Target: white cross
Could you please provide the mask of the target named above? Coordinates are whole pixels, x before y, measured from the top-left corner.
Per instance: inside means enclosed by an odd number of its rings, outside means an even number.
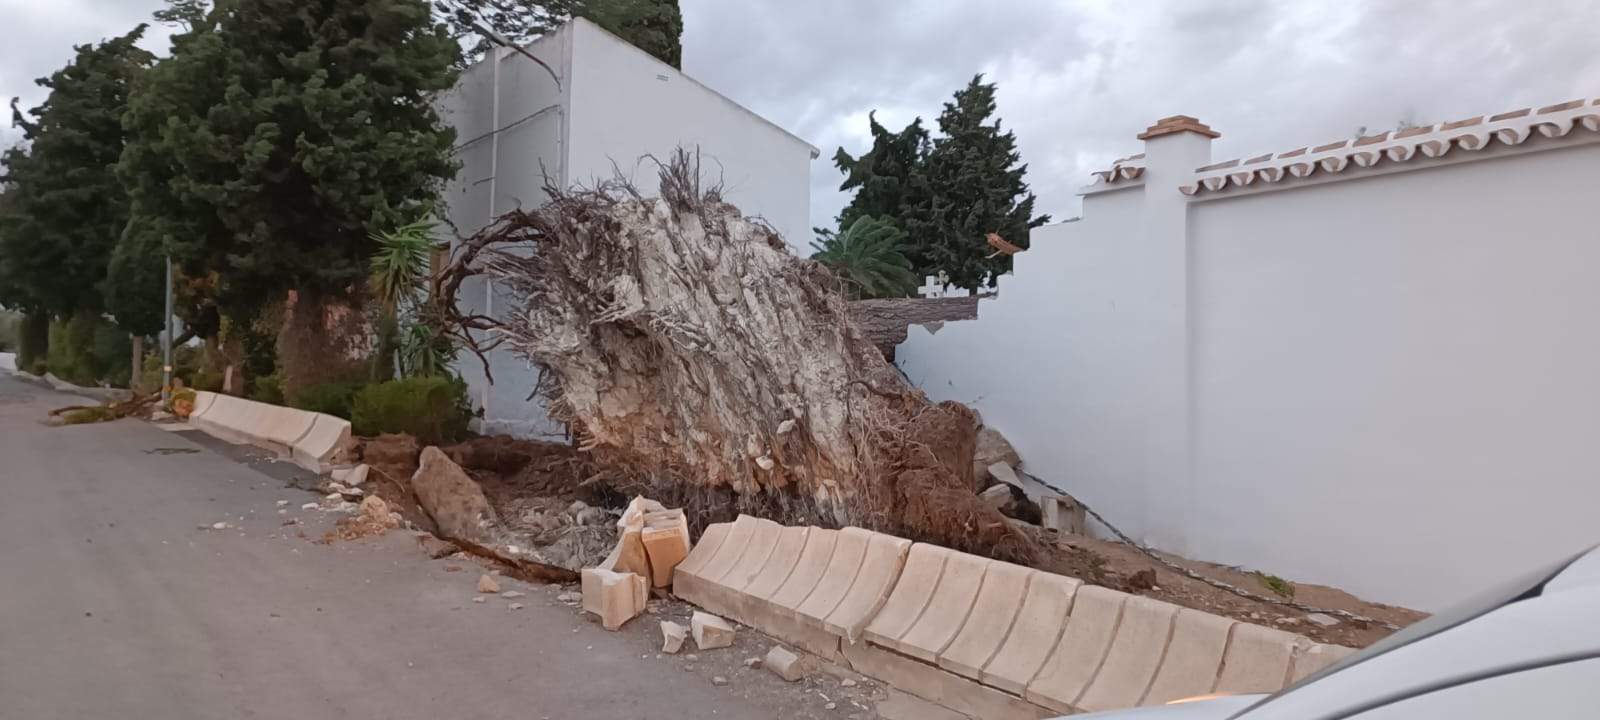
[[[944,296],[945,290],[940,278],[933,276],[925,276],[925,282],[924,286],[918,288],[919,294],[925,298],[939,298]]]

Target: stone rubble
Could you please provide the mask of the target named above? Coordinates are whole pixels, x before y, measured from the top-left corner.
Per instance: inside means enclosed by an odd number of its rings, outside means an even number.
[[[498,582],[491,575],[485,574],[480,576],[477,585],[478,592],[489,594],[499,593],[501,591]]]
[[[687,637],[687,628],[677,623],[669,621],[661,621],[660,626],[663,637],[662,653],[675,654],[679,652],[684,644]]]
[[[735,636],[735,630],[727,621],[717,616],[695,610],[691,622],[691,631],[698,649],[705,650],[728,647],[733,644]]]

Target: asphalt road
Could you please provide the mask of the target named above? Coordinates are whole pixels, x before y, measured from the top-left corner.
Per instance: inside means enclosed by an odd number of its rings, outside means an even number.
[[[526,609],[510,610],[506,600],[472,603],[477,567],[446,573],[447,562],[426,560],[403,530],[373,541],[318,546],[294,531],[319,538],[331,519],[298,507],[316,497],[179,434],[136,420],[52,429],[39,423],[49,408],[84,402],[0,374],[0,719],[185,718],[420,718],[764,718],[785,713],[695,681],[669,664],[642,660],[638,650],[548,598],[553,588],[527,587]],[[303,526],[282,526],[285,517],[304,517]],[[279,515],[277,500],[289,500],[290,515]],[[217,522],[230,522],[229,530],[199,529]]]

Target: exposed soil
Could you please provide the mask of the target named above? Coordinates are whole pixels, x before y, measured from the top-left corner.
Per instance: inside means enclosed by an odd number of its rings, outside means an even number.
[[[1050,547],[1049,557],[1039,567],[1130,593],[1304,635],[1317,641],[1357,648],[1363,648],[1394,632],[1380,626],[1341,619],[1336,625],[1325,627],[1309,620],[1305,612],[1285,606],[1248,599],[1170,570],[1127,544],[1075,535],[1061,535]],[[1404,627],[1427,617],[1427,613],[1362,600],[1337,588],[1289,581],[1294,600],[1320,608],[1345,611]],[[1246,570],[1159,553],[1167,560],[1205,576],[1269,598],[1276,595],[1260,576]]]
[[[564,556],[603,558],[615,541],[614,522],[627,498],[610,489],[611,472],[594,461],[593,456],[568,445],[496,437],[472,439],[444,450],[476,480],[505,525],[535,538],[535,546],[550,546]],[[1048,532],[1025,523],[1006,523],[1041,548],[1032,566],[1127,592],[1300,634],[1318,641],[1358,648],[1372,644],[1392,632],[1376,625],[1342,619],[1334,626],[1324,626],[1308,620],[1306,613],[1284,606],[1245,598],[1174,572],[1124,543]],[[428,522],[402,482],[384,481],[384,477],[410,478],[420,449],[410,437],[389,435],[364,441],[362,457],[375,471],[366,488],[421,528]],[[1427,616],[1422,612],[1364,601],[1336,588],[1293,582],[1287,584],[1295,600],[1317,607],[1346,611],[1403,627]],[[1166,559],[1201,574],[1269,598],[1275,595],[1260,576],[1240,569],[1163,554]],[[923,487],[898,499],[907,505],[907,516],[937,517],[941,493]],[[707,523],[730,520],[735,508],[688,506],[692,524],[697,530]],[[982,531],[980,519],[943,517],[940,521]]]

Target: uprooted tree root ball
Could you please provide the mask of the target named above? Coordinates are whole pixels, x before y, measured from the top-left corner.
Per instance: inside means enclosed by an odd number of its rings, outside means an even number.
[[[453,298],[467,276],[486,273],[513,301],[504,319],[459,315],[453,307],[435,307],[480,356],[494,346],[510,349],[545,369],[539,386],[557,418],[569,422],[598,465],[618,470],[613,488],[702,511],[701,523],[744,510],[789,523],[852,524],[1019,562],[1032,561],[1036,545],[974,496],[971,463],[976,419],[963,405],[931,402],[890,366],[853,323],[837,279],[817,263],[793,256],[773,228],[722,201],[718,187],[701,188],[699,160],[681,151],[660,169],[660,198],[646,198],[622,181],[572,193],[548,187],[552,200],[536,211],[511,213],[458,246],[448,267],[435,278],[437,298]]]

